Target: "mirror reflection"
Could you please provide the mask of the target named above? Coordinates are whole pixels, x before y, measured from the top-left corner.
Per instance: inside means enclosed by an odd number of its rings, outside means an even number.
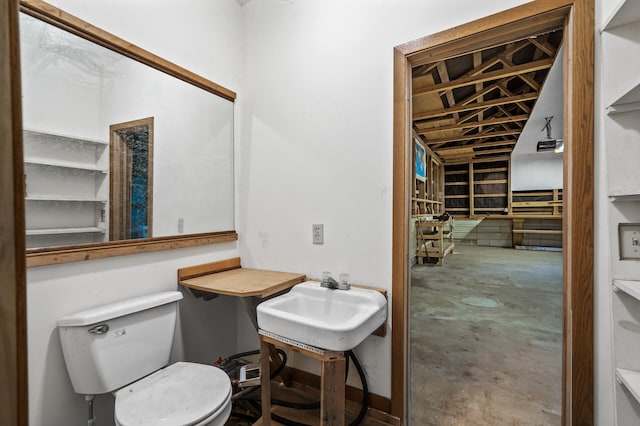
[[[109,241],[233,230],[234,226],[233,196],[233,103],[197,87],[22,13],[20,18],[25,156],[27,248],[56,247]]]

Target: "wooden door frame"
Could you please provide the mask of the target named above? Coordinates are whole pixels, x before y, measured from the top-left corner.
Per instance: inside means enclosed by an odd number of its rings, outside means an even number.
[[[26,300],[24,192],[22,137],[21,91],[18,40],[18,4],[16,0],[0,0],[0,98],[0,215],[2,222],[0,229],[0,270],[2,274],[0,289],[2,296],[0,300],[0,366],[0,412],[6,424],[24,426],[28,424]]]
[[[153,196],[154,192],[153,183],[154,121],[154,117],[148,117],[146,118],[110,125],[109,160],[109,241],[122,240],[131,238],[127,233],[131,230],[126,230],[127,235],[123,237],[121,228],[118,221],[113,220],[116,215],[121,216],[123,198],[128,198],[123,196],[123,189],[125,184],[120,180],[122,160],[120,156],[122,152],[122,142],[118,134],[119,132],[139,127],[146,127],[148,132],[148,149],[147,214],[148,237],[153,236]],[[132,164],[129,160],[128,165]],[[128,206],[125,210],[129,210]]]
[[[594,421],[593,261],[594,139],[594,0],[537,0],[469,23],[403,44],[394,48],[394,122],[392,296],[392,345],[391,412],[407,425],[409,417],[409,281],[410,275],[409,236],[411,149],[411,68],[420,63],[437,61],[458,54],[532,35],[555,28],[564,27],[564,138],[563,275],[563,379],[562,424],[592,425]]]

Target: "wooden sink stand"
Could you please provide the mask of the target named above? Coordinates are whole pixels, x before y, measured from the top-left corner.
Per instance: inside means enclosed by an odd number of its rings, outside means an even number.
[[[262,417],[258,423],[265,426],[271,426],[271,392],[269,374],[271,370],[270,359],[270,345],[297,352],[301,354],[321,361],[320,426],[345,426],[345,379],[346,359],[343,352],[324,351],[320,349],[310,350],[286,343],[264,335],[260,333],[260,362],[262,374],[261,396],[262,406]]]

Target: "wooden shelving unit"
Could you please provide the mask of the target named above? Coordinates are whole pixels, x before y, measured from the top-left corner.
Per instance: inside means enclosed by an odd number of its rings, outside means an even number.
[[[484,215],[505,214],[510,212],[510,201],[509,194],[510,190],[509,171],[510,163],[508,159],[488,160],[484,159],[462,164],[446,165],[444,174],[445,178],[445,210],[458,217],[471,217],[477,215]]]
[[[512,192],[512,213],[514,216],[519,215],[537,215],[562,216],[562,208],[563,204],[562,189],[554,189],[550,190],[524,191],[516,191]]]
[[[417,255],[418,263],[423,264],[430,259],[437,259],[437,264],[442,265],[445,257],[452,252],[455,246],[453,238],[454,224],[453,217],[443,221],[437,220],[428,220],[421,218],[416,221]]]
[[[107,225],[105,219],[108,200],[108,142],[34,130],[23,130],[24,145],[26,218],[27,248],[77,244],[105,241]]]

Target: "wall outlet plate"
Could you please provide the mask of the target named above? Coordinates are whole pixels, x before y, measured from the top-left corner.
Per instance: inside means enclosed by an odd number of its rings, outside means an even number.
[[[323,225],[321,224],[313,224],[312,227],[312,238],[313,244],[323,244],[324,240],[323,229]]]
[[[640,259],[640,223],[618,223],[619,252],[620,260]]]

